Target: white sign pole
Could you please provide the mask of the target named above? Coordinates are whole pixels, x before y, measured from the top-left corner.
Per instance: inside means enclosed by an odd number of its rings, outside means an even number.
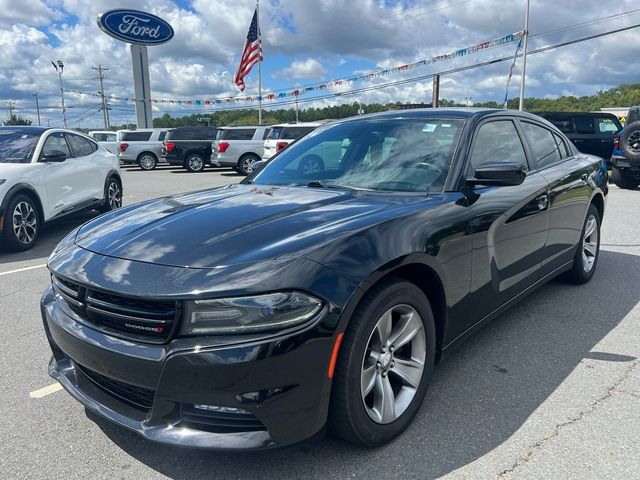
[[[136,112],[137,128],[153,128],[153,120],[152,115],[149,70],[147,47],[145,45],[131,44],[130,46],[132,62],[134,85],[134,92],[136,100]]]

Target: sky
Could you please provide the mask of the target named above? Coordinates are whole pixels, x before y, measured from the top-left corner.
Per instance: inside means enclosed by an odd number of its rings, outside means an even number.
[[[148,47],[152,99],[208,99],[257,94],[257,66],[245,80],[247,88],[242,95],[232,81],[255,7],[255,0],[0,0],[0,121],[9,117],[9,101],[17,114],[37,122],[34,93],[38,93],[42,125],[61,126],[62,118],[58,75],[50,61],[64,61],[64,89],[96,94],[100,88],[94,66],[106,66],[104,89],[108,95],[134,97],[129,46],[104,34],[96,24],[97,15],[113,8],[131,8],[150,12],[168,21],[176,31],[173,39],[164,45]],[[260,25],[264,49],[263,74],[263,93],[282,91],[393,67],[448,53],[524,29],[525,0],[260,0]],[[527,57],[526,96],[553,97],[564,95],[586,95],[624,83],[640,82],[640,63],[637,59],[640,37],[640,28]],[[604,5],[601,0],[531,0],[529,50],[640,23],[640,4],[635,0],[620,0]],[[459,58],[426,65],[413,70],[332,88],[322,94],[326,98],[313,100],[313,95],[301,96],[301,109],[343,103],[431,102],[432,86],[430,78],[385,88],[385,83],[436,73],[515,54],[515,42]],[[471,104],[478,101],[504,101],[510,62],[502,62],[441,77],[441,97]],[[65,92],[69,127],[100,128],[104,125],[98,96]],[[133,103],[110,100],[111,124],[135,122]],[[187,105],[154,104],[154,118],[167,113],[179,117],[212,108]],[[518,97],[522,61],[517,60],[508,98]],[[350,95],[350,90],[376,86],[368,91]],[[240,101],[231,108],[255,106]],[[278,108],[277,103],[265,102],[265,108]]]

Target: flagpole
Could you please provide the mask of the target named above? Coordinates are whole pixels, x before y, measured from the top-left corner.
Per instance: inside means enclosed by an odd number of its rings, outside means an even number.
[[[262,126],[262,77],[261,73],[262,53],[261,31],[260,24],[259,1],[260,0],[256,0],[256,10],[258,33],[258,37],[260,45],[260,57],[258,60],[258,79],[259,83],[258,90],[259,109],[258,116],[258,124]]]

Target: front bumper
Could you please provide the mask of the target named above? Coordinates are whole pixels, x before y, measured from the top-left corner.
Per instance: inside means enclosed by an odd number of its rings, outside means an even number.
[[[179,338],[162,345],[148,345],[112,337],[74,320],[74,314],[60,297],[50,289],[42,297],[41,308],[45,330],[53,353],[48,372],[75,398],[89,410],[152,441],[182,446],[229,450],[263,449],[300,442],[322,431],[326,422],[331,383],[327,375],[334,335],[333,329],[327,328],[326,317],[302,331],[285,336],[244,343],[222,345],[213,337]],[[248,414],[239,420],[237,415],[215,414],[213,425],[206,411],[196,411],[194,405],[205,405],[230,409],[240,409]],[[121,388],[150,393],[150,408],[142,408],[131,403],[129,394],[122,394]]]

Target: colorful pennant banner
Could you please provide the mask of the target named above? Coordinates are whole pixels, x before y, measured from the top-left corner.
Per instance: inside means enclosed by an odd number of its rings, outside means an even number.
[[[395,73],[404,72],[435,63],[469,55],[494,47],[518,41],[523,37],[523,31],[513,33],[449,53],[436,56],[416,62],[352,77],[329,81],[324,83],[300,87],[294,90],[285,90],[264,94],[261,99],[269,101],[302,95],[314,92],[321,91],[351,83],[387,76]],[[161,104],[205,106],[245,102],[257,102],[261,98],[257,95],[243,96],[207,99],[150,99],[151,103]],[[134,97],[126,97],[114,95],[107,95],[111,101],[132,102],[139,101]],[[65,89],[65,91],[73,94],[95,96],[100,96],[99,93]]]

